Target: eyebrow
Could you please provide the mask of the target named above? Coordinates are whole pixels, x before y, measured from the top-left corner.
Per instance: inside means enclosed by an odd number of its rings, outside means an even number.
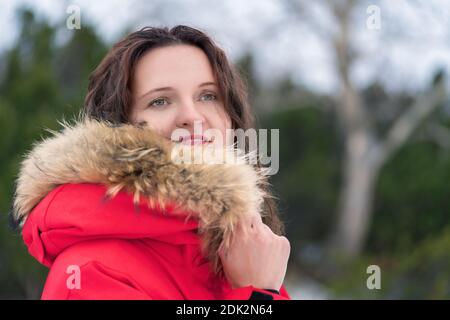
[[[148,91],[140,96],[138,99],[142,98],[142,97],[146,96],[151,93],[163,91],[167,91],[174,90],[174,88],[172,87],[160,87]],[[201,84],[197,87],[202,87],[210,85],[216,86],[218,85],[214,82],[205,82]]]

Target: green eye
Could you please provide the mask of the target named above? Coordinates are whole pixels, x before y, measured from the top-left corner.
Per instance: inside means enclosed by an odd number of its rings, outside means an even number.
[[[208,93],[201,96],[201,98],[202,101],[212,101],[217,99],[217,96],[216,95],[211,93]]]
[[[154,106],[158,107],[163,106],[169,103],[167,101],[165,98],[159,98],[154,100],[149,103],[149,106]]]

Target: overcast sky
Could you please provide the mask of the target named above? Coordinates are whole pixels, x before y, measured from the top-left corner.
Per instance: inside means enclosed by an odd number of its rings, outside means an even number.
[[[109,0],[102,1],[82,0],[71,1],[49,0],[34,1],[28,0],[7,1],[0,1],[0,50],[8,48],[17,37],[18,29],[15,10],[24,5],[32,8],[41,16],[45,16],[52,24],[67,18],[66,8],[72,4],[79,6],[81,13],[81,27],[86,23],[94,24],[99,33],[109,42],[116,40],[126,28],[133,30],[146,25],[167,25],[186,24],[206,30],[234,60],[250,48],[254,52],[258,74],[264,81],[269,82],[288,74],[297,82],[318,91],[333,92],[338,87],[333,66],[333,56],[328,43],[306,20],[292,20],[293,16],[284,10],[280,0],[228,0],[224,1],[194,0],[137,1]],[[352,26],[356,47],[360,57],[354,71],[353,77],[361,87],[377,78],[393,90],[419,90],[429,83],[432,71],[442,66],[450,75],[450,0],[376,0],[363,2],[355,12]],[[307,4],[307,16],[331,33],[335,27],[325,8],[312,1],[300,1]],[[368,5],[376,5],[380,10],[380,29],[368,29],[366,23],[371,14],[367,12]],[[284,26],[276,31],[271,31],[272,27],[280,24]]]

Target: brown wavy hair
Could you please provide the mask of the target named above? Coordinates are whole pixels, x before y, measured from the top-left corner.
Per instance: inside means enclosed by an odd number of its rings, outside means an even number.
[[[245,130],[255,127],[255,120],[248,100],[247,87],[243,79],[232,64],[228,60],[223,50],[215,44],[213,40],[205,33],[189,26],[179,25],[170,29],[168,28],[146,27],[128,35],[114,45],[91,75],[90,74],[88,89],[82,113],[85,116],[99,120],[106,120],[114,124],[130,123],[129,119],[132,103],[131,86],[135,68],[138,61],[145,53],[154,48],[183,44],[191,45],[199,48],[205,53],[211,64],[221,95],[224,100],[224,107],[231,120],[232,128]],[[266,190],[267,196],[264,200],[263,213],[263,221],[278,235],[284,235],[284,226],[280,219],[274,196],[267,186],[260,186]]]

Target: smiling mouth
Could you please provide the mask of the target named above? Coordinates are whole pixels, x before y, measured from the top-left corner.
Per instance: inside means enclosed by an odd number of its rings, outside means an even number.
[[[171,140],[174,142],[179,143],[185,145],[200,145],[212,143],[214,141],[214,137],[212,137],[208,139],[207,137],[200,135],[192,135],[190,136],[181,137],[177,140]]]

